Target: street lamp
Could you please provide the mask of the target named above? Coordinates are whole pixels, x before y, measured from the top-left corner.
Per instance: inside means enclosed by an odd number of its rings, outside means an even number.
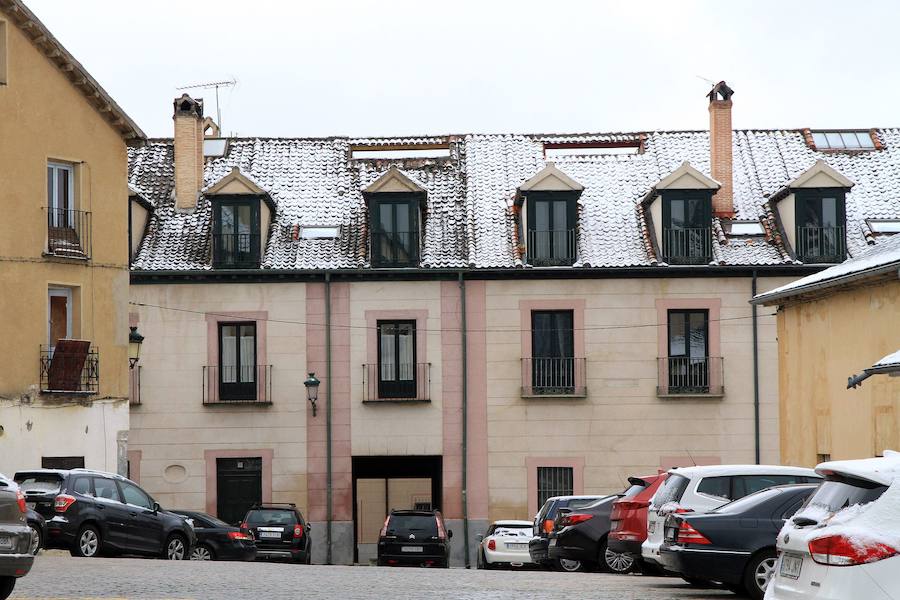
[[[318,396],[318,390],[320,382],[315,376],[314,372],[310,372],[307,379],[304,382],[304,386],[306,387],[308,399],[312,407],[312,414],[314,418],[316,415],[316,404]]]
[[[144,338],[141,334],[137,332],[137,326],[131,326],[130,328],[128,352],[128,356],[130,365],[130,370],[134,368],[139,359],[141,346]]]

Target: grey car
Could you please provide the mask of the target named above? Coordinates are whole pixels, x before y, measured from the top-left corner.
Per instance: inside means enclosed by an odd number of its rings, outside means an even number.
[[[4,600],[10,596],[14,588],[17,578],[24,576],[30,571],[35,557],[31,552],[33,533],[27,522],[26,515],[27,509],[24,496],[16,483],[0,474],[0,600]]]

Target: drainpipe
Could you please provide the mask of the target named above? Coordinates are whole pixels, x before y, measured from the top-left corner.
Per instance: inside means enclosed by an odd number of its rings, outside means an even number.
[[[463,534],[465,567],[470,569],[469,534],[467,492],[467,440],[468,436],[467,409],[467,385],[468,381],[467,352],[467,325],[465,280],[461,271],[458,276],[461,306],[460,310],[461,322],[461,353],[462,367],[461,371],[462,383],[462,439],[461,443],[462,459],[462,471],[461,492],[463,519]]]
[[[326,536],[326,564],[332,565],[332,530],[333,508],[332,471],[332,399],[331,388],[333,384],[332,377],[331,317],[331,281],[330,272],[325,272],[325,333],[326,355],[326,426],[326,496],[326,519],[327,523]]]
[[[755,437],[755,460],[756,464],[760,464],[761,459],[760,440],[760,406],[759,383],[758,330],[758,326],[757,305],[753,302],[752,306],[753,352],[753,374],[754,396],[754,415]],[[757,272],[754,268],[752,275],[752,297],[757,296]]]

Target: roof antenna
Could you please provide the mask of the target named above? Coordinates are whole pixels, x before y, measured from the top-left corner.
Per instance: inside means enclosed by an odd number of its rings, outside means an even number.
[[[231,80],[202,83],[186,85],[175,88],[180,91],[191,89],[215,89],[217,120],[217,124],[220,131],[224,131],[222,124],[222,120],[219,99],[219,87],[233,87],[237,85],[237,80],[232,76]]]
[[[717,82],[704,77],[699,75],[694,76],[706,82],[711,86],[715,86]]]
[[[695,467],[698,465],[697,464],[689,450],[685,449],[685,451],[689,457],[689,458],[691,461],[693,466]]]

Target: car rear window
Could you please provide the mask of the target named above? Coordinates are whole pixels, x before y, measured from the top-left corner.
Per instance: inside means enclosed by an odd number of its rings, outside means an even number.
[[[652,503],[654,507],[660,507],[670,502],[676,502],[680,501],[689,483],[689,479],[681,475],[675,474],[671,474],[666,480],[654,496]]]
[[[844,508],[858,504],[866,504],[877,500],[887,490],[886,486],[860,479],[832,475],[827,477],[825,481],[819,486],[809,500],[806,506],[813,506],[822,508],[830,512],[834,513]]]
[[[641,485],[635,484],[630,485],[621,495],[625,498],[631,498],[635,496],[647,488],[646,483]]]
[[[543,505],[540,510],[538,514],[536,519],[538,523],[539,523],[546,519],[550,511],[554,501],[552,500],[547,500]]]
[[[760,503],[765,502],[783,493],[781,489],[766,489],[754,494],[749,495],[714,509],[710,512],[715,513],[734,514],[741,513],[753,506]]]
[[[565,503],[568,508],[575,509],[583,508],[595,503],[602,499],[601,497],[593,497],[589,498],[582,498],[572,499]]]
[[[45,494],[58,494],[61,486],[61,478],[55,474],[29,474],[22,476],[17,476],[15,480],[24,493],[28,492]]]
[[[284,509],[256,509],[248,512],[245,521],[248,527],[263,526],[292,526],[297,524],[297,519],[296,515],[293,511]]]
[[[387,528],[388,535],[397,535],[402,536],[412,534],[421,535],[427,537],[436,537],[438,534],[436,517],[428,515],[415,515],[395,514],[390,517]]]
[[[492,534],[497,536],[516,537],[525,537],[532,538],[532,525],[501,525],[496,527]]]

